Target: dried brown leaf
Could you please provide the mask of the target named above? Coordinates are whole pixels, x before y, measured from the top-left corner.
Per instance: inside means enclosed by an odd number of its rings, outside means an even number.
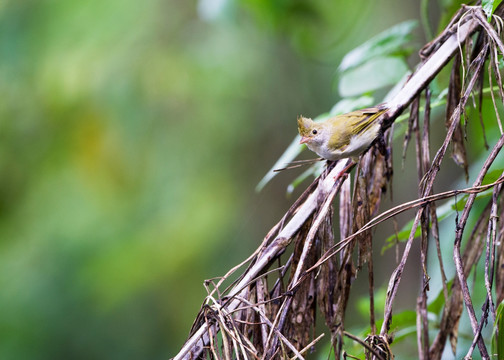
[[[453,326],[449,334],[449,338],[451,349],[453,354],[456,355],[456,352],[458,340],[458,327],[460,319],[460,316],[455,319],[456,320],[453,324]],[[462,301],[460,301],[460,310],[462,310]]]
[[[417,97],[412,101],[410,115],[408,122],[408,127],[404,137],[403,143],[402,162],[402,168],[404,168],[404,165],[408,146],[411,139],[415,121],[415,116],[418,116],[418,97]]]
[[[447,97],[446,118],[445,123],[448,129],[451,125],[451,115],[460,102],[462,89],[461,70],[461,57],[459,53],[454,56]],[[465,140],[462,127],[459,122],[454,132],[452,139],[452,157],[456,164],[464,168],[466,176],[466,181],[468,178],[468,172],[467,153],[465,147]],[[453,119],[454,121],[458,121],[458,119]]]
[[[299,351],[306,346],[314,337],[315,325],[315,307],[316,303],[315,274],[314,274],[303,281],[293,297],[291,307],[289,314],[289,320],[285,327],[284,334]]]

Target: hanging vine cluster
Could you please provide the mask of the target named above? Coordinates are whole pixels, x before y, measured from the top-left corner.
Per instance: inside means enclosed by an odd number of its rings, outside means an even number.
[[[206,281],[208,295],[194,324],[189,339],[174,359],[192,359],[202,356],[224,359],[241,358],[274,359],[303,358],[304,354],[315,346],[324,334],[317,336],[315,326],[317,307],[323,315],[336,358],[348,355],[343,346],[343,339],[348,338],[362,346],[368,359],[393,359],[391,327],[394,304],[406,264],[412,256],[418,256],[421,264],[421,285],[416,305],[418,354],[420,359],[440,359],[448,339],[455,353],[457,343],[459,321],[464,308],[468,314],[473,333],[473,342],[466,355],[470,358],[476,346],[482,358],[490,358],[488,346],[481,334],[483,327],[496,319],[496,307],[504,298],[504,222],[498,218],[504,206],[503,189],[504,173],[489,183],[483,181],[504,144],[504,135],[497,109],[498,98],[504,101],[499,61],[504,51],[501,35],[503,7],[499,5],[489,23],[480,6],[463,6],[443,32],[420,51],[422,62],[398,95],[387,104],[388,110],[381,116],[383,138],[361,157],[353,178],[340,172],[346,168],[351,169],[345,161],[328,162],[324,171],[301,195],[277,225],[272,228],[260,246],[248,259],[231,270],[222,278]],[[473,184],[468,188],[435,193],[433,187],[447,153],[468,173],[468,166],[464,122],[473,121],[465,116],[468,100],[477,103],[480,111],[483,101],[483,83],[487,78],[501,136],[495,144],[487,144],[491,149]],[[396,245],[400,252],[397,266],[390,276],[382,319],[376,319],[373,256],[373,227],[411,208],[416,210],[409,236],[403,245]],[[394,120],[409,106],[409,123],[404,143],[404,149],[412,139],[415,143],[418,184],[418,198],[382,212],[379,207],[385,191],[393,185],[392,142],[394,131]],[[451,58],[451,73],[446,104],[446,135],[440,147],[434,152],[431,147],[431,95],[429,84]],[[369,335],[364,339],[346,331],[345,321],[352,284],[357,274],[367,271],[369,291]],[[427,269],[428,246],[435,246],[443,285],[444,309],[434,338],[429,326],[428,305],[429,275]],[[440,239],[436,201],[463,195],[468,196],[457,218],[456,229],[451,239]],[[486,295],[480,318],[475,315],[473,294],[466,279],[483,255],[485,264],[485,282],[475,286],[484,286]],[[457,272],[452,283],[448,282],[441,254],[441,241],[453,241],[453,261]],[[493,193],[474,225],[468,226],[468,219],[478,194],[491,189]],[[225,289],[222,285],[246,265],[246,269]],[[420,252],[414,255],[411,251],[414,241],[420,241]],[[335,235],[332,224],[337,219],[339,234]]]

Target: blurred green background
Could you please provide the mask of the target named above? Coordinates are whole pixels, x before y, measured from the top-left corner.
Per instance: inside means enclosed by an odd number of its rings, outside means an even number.
[[[258,195],[253,189],[296,134],[297,115],[315,116],[330,109],[338,100],[336,70],[344,54],[377,33],[407,19],[420,19],[420,0],[400,1],[203,0],[199,1],[66,0],[0,1],[0,168],[0,359],[166,359],[176,354],[185,339],[206,293],[202,281],[219,275],[248,256],[293,201],[285,196],[285,187],[300,172],[283,172]],[[424,41],[420,28],[412,46],[419,47]],[[447,1],[430,4],[434,10]]]

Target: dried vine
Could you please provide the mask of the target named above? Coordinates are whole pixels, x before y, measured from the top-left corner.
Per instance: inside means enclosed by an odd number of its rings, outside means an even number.
[[[443,32],[420,51],[422,62],[399,94],[386,105],[388,110],[381,116],[383,138],[361,157],[352,186],[349,173],[353,165],[344,161],[328,162],[325,170],[304,192],[275,227],[268,233],[260,247],[244,262],[231,270],[218,281],[207,281],[208,295],[187,341],[175,359],[192,359],[207,354],[215,359],[250,358],[264,359],[283,358],[304,358],[304,354],[315,346],[322,336],[317,336],[315,328],[315,313],[318,305],[329,331],[335,358],[347,355],[343,347],[344,336],[363,346],[366,358],[393,359],[391,328],[393,308],[406,263],[410,260],[412,246],[420,227],[421,288],[417,300],[417,342],[419,359],[440,359],[447,339],[455,352],[458,336],[458,327],[463,308],[468,311],[474,340],[466,355],[470,358],[476,346],[482,358],[490,358],[486,343],[481,335],[482,327],[496,316],[496,306],[504,297],[503,253],[504,225],[498,216],[503,206],[504,173],[492,183],[483,182],[492,164],[504,145],[504,134],[497,114],[501,136],[493,146],[474,183],[468,188],[435,193],[433,187],[443,161],[450,149],[452,158],[468,173],[468,163],[462,119],[471,96],[479,95],[480,105],[485,68],[490,84],[498,84],[499,95],[504,103],[504,95],[498,59],[504,52],[501,36],[503,6],[496,8],[492,22],[488,23],[480,6],[463,6]],[[414,221],[397,266],[390,276],[381,328],[378,332],[374,310],[373,227],[409,209],[416,209]],[[411,104],[410,119],[405,147],[411,139],[415,140],[419,189],[418,198],[380,213],[380,204],[384,192],[392,183],[392,137],[394,120]],[[448,287],[441,253],[436,201],[462,195],[469,194],[457,222],[454,238],[453,257],[456,273],[452,286]],[[447,101],[446,137],[431,161],[430,81],[453,58]],[[370,334],[363,340],[345,330],[345,317],[353,280],[365,268],[368,273],[370,308]],[[443,285],[444,307],[436,337],[430,338],[427,306],[429,285],[427,253],[432,238],[436,248]],[[484,252],[485,263],[485,289],[487,296],[480,319],[476,316],[472,295],[466,279]],[[471,230],[467,222],[478,193],[493,189],[492,197]],[[335,197],[339,194],[338,220],[341,240],[337,241],[333,229]],[[247,268],[227,289],[221,289],[223,283],[247,263]],[[470,231],[463,252],[461,246],[464,233]],[[419,108],[422,101],[425,105],[421,122]],[[495,95],[490,91],[495,108]]]

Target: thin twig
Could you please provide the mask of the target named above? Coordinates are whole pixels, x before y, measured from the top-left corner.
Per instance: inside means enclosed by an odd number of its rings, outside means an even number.
[[[277,335],[288,348],[300,359],[304,359],[304,358],[301,354],[296,348],[279,330],[275,328],[274,324],[270,321],[266,315],[262,312],[260,308],[251,303],[246,299],[245,298],[241,298],[240,300],[245,303],[246,303],[258,313],[260,317]]]
[[[344,335],[358,343],[369,351],[380,360],[384,360],[380,353],[374,349],[374,348],[358,337],[346,331],[343,332]]]
[[[383,212],[372,219],[358,231],[340,241],[327,250],[319,260],[311,267],[305,271],[305,275],[314,270],[324,263],[330,258],[347,246],[356,236],[375,227],[381,223],[403,212],[437,201],[453,197],[462,194],[477,194],[487,190],[499,184],[504,183],[504,177],[501,177],[494,182],[489,184],[479,186],[475,186],[459,190],[452,190],[424,197],[401,204],[384,212]]]
[[[470,210],[476,198],[475,194],[471,194],[468,198],[457,226],[454,247],[454,258],[456,270],[461,286],[463,297],[475,338],[479,337],[478,346],[482,357],[488,356],[487,350],[478,330],[478,325],[465,275],[463,269],[462,261],[460,249],[463,231],[468,218]],[[502,135],[485,162],[474,184],[475,186],[479,186],[498,153],[504,145],[504,135]]]
[[[299,351],[300,354],[303,354],[316,344],[319,340],[323,338],[325,335],[326,334],[322,333],[312,341],[309,344]],[[290,358],[290,360],[294,360],[298,357],[297,356],[293,356],[295,357]]]

